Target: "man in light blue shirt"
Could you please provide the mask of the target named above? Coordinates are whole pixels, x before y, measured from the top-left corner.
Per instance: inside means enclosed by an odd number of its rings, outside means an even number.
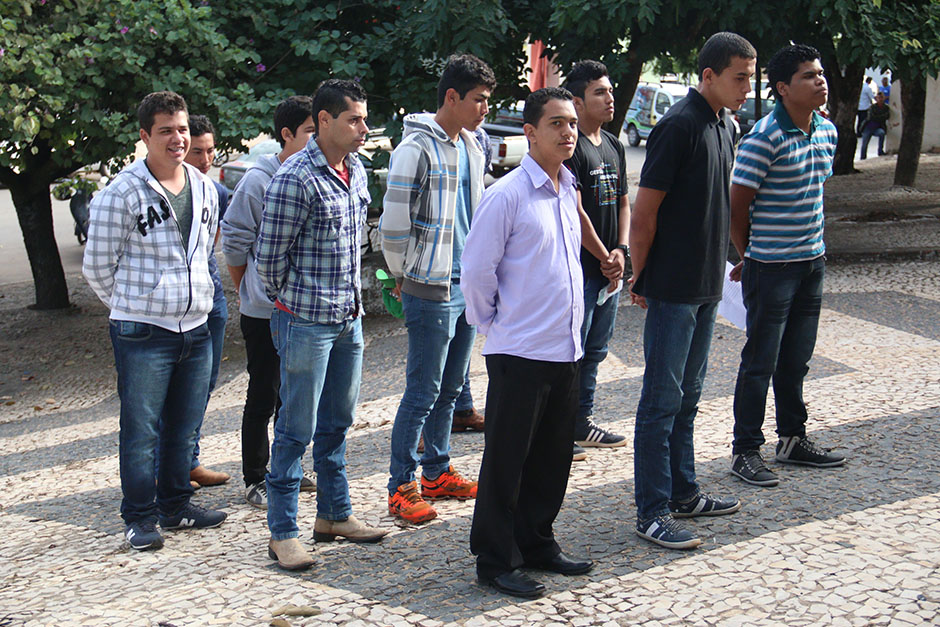
[[[520,166],[486,191],[475,215],[462,258],[462,281],[468,321],[488,337],[483,350],[489,378],[484,452],[471,533],[471,551],[477,555],[477,574],[480,581],[504,593],[525,598],[541,597],[546,588],[518,570],[522,566],[569,575],[586,574],[594,563],[565,556],[553,536],[552,526],[564,498],[571,461],[571,448],[578,397],[578,370],[582,352],[580,332],[583,315],[583,281],[580,260],[581,232],[573,175],[561,164],[573,154],[577,138],[577,119],[570,91],[547,87],[528,96],[524,110],[524,130],[531,148]]]

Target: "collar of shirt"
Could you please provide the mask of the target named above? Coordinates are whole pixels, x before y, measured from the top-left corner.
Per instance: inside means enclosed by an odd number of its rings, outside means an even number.
[[[527,153],[522,159],[521,166],[528,176],[532,186],[536,189],[547,186],[553,194],[560,196],[563,190],[574,187],[574,178],[570,171],[564,166],[560,166],[559,179],[559,192],[555,193],[554,186],[548,175],[538,163]]]
[[[774,115],[782,131],[789,133],[799,133],[807,135],[803,130],[796,126],[781,100],[776,103],[774,109]],[[809,136],[813,134],[825,118],[815,111],[813,111],[811,120]]]
[[[328,172],[331,167],[321,149],[316,141],[316,136],[312,136],[308,141],[304,149],[313,165],[319,168],[326,168]],[[351,179],[354,168],[354,159],[358,161],[358,156],[354,156],[351,152],[343,159]]]
[[[711,126],[719,125],[726,126],[726,112],[724,108],[720,109],[717,115],[712,107],[701,93],[694,88],[690,87],[687,95],[696,113],[702,117],[703,121],[705,121]]]

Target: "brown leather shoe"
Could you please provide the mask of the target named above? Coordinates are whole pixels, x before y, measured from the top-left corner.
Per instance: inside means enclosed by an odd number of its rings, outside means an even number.
[[[279,567],[286,570],[304,570],[315,564],[315,561],[296,537],[283,540],[269,540],[268,553],[269,558],[278,562]]]
[[[329,542],[335,540],[337,535],[355,543],[372,543],[380,541],[390,530],[368,527],[351,514],[345,521],[333,521],[317,517],[315,522],[314,533],[314,541],[319,542]]]
[[[200,465],[190,471],[190,480],[199,483],[202,487],[220,485],[225,483],[231,478],[227,473],[210,470]]]
[[[474,407],[468,410],[458,411],[454,411],[451,433],[458,433],[466,431],[476,431],[480,432],[484,431],[485,420],[484,416],[476,411]]]

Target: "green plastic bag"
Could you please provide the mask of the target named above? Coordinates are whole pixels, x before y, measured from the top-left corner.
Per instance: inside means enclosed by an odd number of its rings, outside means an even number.
[[[391,294],[396,285],[396,280],[388,275],[383,269],[376,269],[376,278],[382,283],[382,289],[383,303],[387,311],[396,318],[404,319],[403,307],[401,301]]]

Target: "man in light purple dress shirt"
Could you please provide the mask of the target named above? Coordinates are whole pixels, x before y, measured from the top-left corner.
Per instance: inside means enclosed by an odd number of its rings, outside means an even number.
[[[561,163],[572,156],[577,138],[577,117],[569,91],[547,87],[528,96],[524,110],[524,130],[531,147],[521,166],[485,191],[473,220],[462,257],[462,288],[465,296],[467,320],[487,337],[483,351],[489,378],[486,407],[485,447],[471,532],[471,550],[476,556],[479,581],[507,594],[531,599],[542,595],[546,588],[518,570],[521,566],[570,575],[583,574],[592,568],[593,562],[566,557],[553,537],[552,526],[564,499],[571,461],[571,444],[578,398],[578,368],[582,353],[580,332],[583,316],[583,281],[580,260],[581,235],[574,178]]]

